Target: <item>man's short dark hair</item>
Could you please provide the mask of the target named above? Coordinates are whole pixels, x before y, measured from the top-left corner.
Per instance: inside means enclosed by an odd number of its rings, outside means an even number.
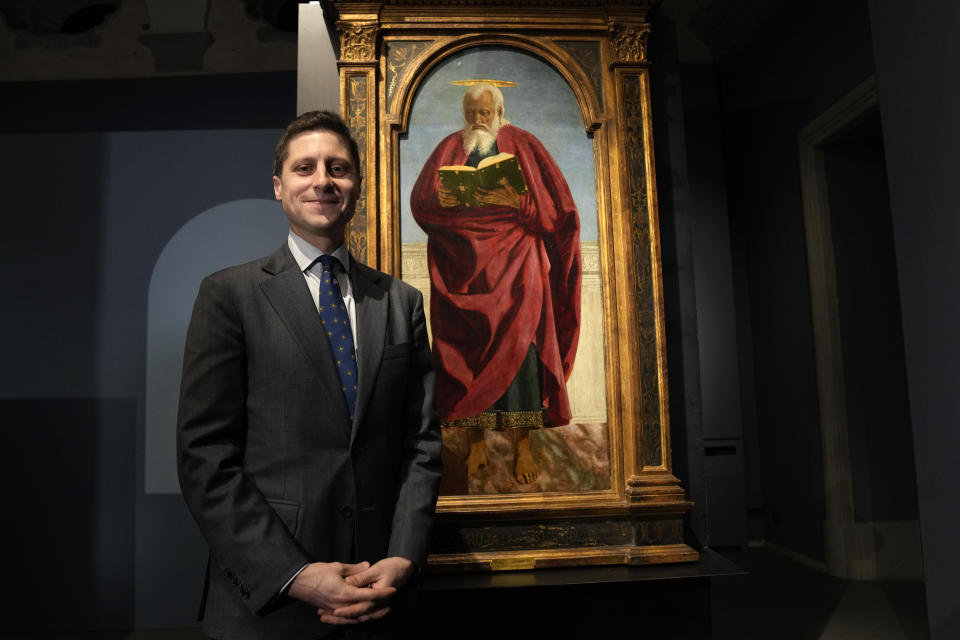
[[[299,134],[310,131],[328,131],[337,135],[345,142],[349,149],[351,156],[351,161],[358,176],[362,176],[360,164],[360,157],[358,145],[345,122],[338,114],[330,111],[315,110],[303,113],[291,122],[285,129],[277,143],[274,154],[274,176],[281,177],[283,164],[287,158],[290,140]]]

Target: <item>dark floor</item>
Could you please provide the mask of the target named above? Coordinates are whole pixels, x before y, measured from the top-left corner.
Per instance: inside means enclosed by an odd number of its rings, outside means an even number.
[[[751,639],[804,640],[808,639],[851,640],[924,639],[928,637],[924,588],[921,582],[850,581],[832,577],[771,550],[762,548],[746,551],[721,550],[722,555],[748,571],[747,575],[712,578],[712,620],[715,639]]]
[[[834,578],[771,550],[761,548],[747,551],[720,550],[723,555],[747,571],[744,575],[711,578],[713,639],[749,639],[804,640],[808,639],[851,640],[923,639],[928,637],[924,589],[921,582],[855,582]],[[34,640],[203,640],[204,636],[194,629],[170,629],[64,634],[4,635],[3,638],[27,638]]]

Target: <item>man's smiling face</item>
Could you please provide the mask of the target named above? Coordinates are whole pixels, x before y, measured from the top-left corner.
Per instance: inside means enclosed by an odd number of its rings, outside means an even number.
[[[353,216],[360,191],[361,180],[357,167],[353,166],[348,145],[336,134],[325,129],[303,132],[290,140],[280,177],[273,177],[275,197],[281,202],[292,231],[326,252],[333,252],[344,240],[346,225]]]

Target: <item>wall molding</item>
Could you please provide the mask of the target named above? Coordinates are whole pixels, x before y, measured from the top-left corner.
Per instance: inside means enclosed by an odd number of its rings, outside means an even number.
[[[875,76],[871,76],[801,130],[798,135],[799,168],[806,240],[820,413],[825,509],[824,536],[827,572],[835,576],[853,579],[906,579],[903,574],[915,575],[914,569],[902,569],[900,560],[889,560],[880,544],[872,541],[877,536],[905,542],[911,535],[888,523],[855,523],[843,358],[831,217],[823,149],[857,125],[879,105]],[[912,555],[904,549],[895,555]],[[919,545],[919,529],[915,541]]]

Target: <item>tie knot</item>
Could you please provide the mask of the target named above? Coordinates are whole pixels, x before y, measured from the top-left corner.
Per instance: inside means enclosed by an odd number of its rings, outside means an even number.
[[[322,266],[324,271],[335,272],[334,265],[339,265],[340,264],[339,260],[335,257],[331,255],[320,255],[318,260]]]

